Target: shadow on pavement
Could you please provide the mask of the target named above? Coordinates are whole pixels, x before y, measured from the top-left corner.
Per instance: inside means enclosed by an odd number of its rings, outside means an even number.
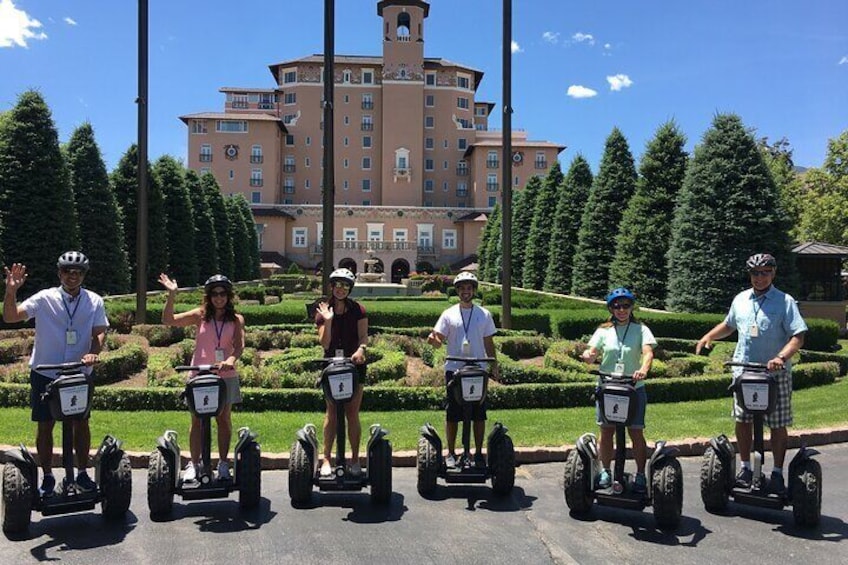
[[[667,546],[695,547],[713,531],[704,527],[700,520],[692,517],[682,516],[680,523],[675,530],[665,530],[658,527],[653,515],[650,511],[637,512],[596,505],[591,510],[587,515],[576,515],[569,513],[571,518],[579,521],[588,522],[602,521],[632,528],[631,537],[637,540]]]
[[[450,499],[467,499],[467,510],[474,511],[481,509],[496,512],[512,512],[530,509],[537,497],[528,496],[522,487],[514,487],[510,494],[505,496],[496,494],[490,487],[481,485],[464,485],[460,484],[444,485],[439,484],[433,493],[425,498],[432,501],[442,501]]]
[[[379,523],[399,521],[408,509],[403,495],[397,492],[392,492],[389,503],[385,505],[372,503],[370,494],[363,492],[322,492],[318,491],[312,493],[310,500],[304,504],[291,504],[292,508],[299,510],[314,510],[320,508],[334,507],[351,509],[350,513],[342,519],[356,523]]]
[[[716,516],[733,517],[758,521],[763,523],[776,525],[775,530],[789,536],[807,540],[842,541],[848,538],[848,523],[837,517],[822,515],[818,526],[809,529],[795,525],[793,513],[791,508],[781,510],[769,509],[731,503],[725,512],[712,514]]]
[[[200,531],[207,532],[236,532],[259,529],[263,525],[268,523],[277,513],[270,511],[270,501],[263,496],[258,507],[251,510],[241,510],[237,501],[224,499],[213,501],[203,501],[175,503],[170,515],[150,519],[155,522],[164,523],[181,520],[187,518],[200,518],[195,521]]]
[[[39,561],[54,561],[62,558],[47,556],[51,549],[58,552],[76,550],[84,550],[116,545],[124,541],[128,533],[134,529],[138,521],[137,516],[129,511],[124,522],[111,522],[106,520],[98,513],[75,514],[56,516],[44,518],[30,525],[29,534],[19,539],[35,539],[42,536],[47,536],[46,540],[29,550],[33,557]]]

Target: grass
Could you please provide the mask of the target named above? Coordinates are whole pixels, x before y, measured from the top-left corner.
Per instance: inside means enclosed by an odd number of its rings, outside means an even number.
[[[501,421],[507,426],[516,446],[560,446],[573,443],[580,434],[595,430],[594,407],[564,409],[490,410],[488,422]],[[724,433],[733,436],[733,424],[730,414],[731,406],[729,398],[695,402],[648,405],[646,436],[651,444],[656,439],[675,440],[694,437],[705,438]],[[146,452],[152,450],[156,439],[166,429],[175,429],[179,434],[182,448],[187,450],[188,412],[119,412],[99,411],[92,414],[91,423],[93,444],[108,433],[119,437],[129,451]],[[848,415],[843,408],[848,402],[848,378],[833,384],[794,392],[793,397],[796,429],[815,429],[848,425]],[[323,414],[288,412],[236,413],[233,417],[234,427],[247,426],[258,432],[263,452],[276,453],[289,451],[296,431],[308,421],[316,424],[320,430]],[[403,412],[362,412],[361,419],[365,437],[369,425],[378,422],[387,428],[395,451],[415,450],[419,428],[426,422],[432,422],[442,436],[444,415],[442,411],[407,411]],[[0,411],[0,444],[15,445],[22,441],[31,446],[34,442],[34,424],[29,421],[29,409],[5,408]],[[60,446],[59,425],[56,429],[56,447]]]

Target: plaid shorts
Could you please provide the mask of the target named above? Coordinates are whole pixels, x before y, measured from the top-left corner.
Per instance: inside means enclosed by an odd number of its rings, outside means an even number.
[[[791,372],[785,372],[777,378],[777,383],[778,389],[776,403],[775,407],[771,413],[764,416],[764,423],[770,428],[775,428],[788,427],[793,425],[793,416],[791,404],[792,388],[792,379]],[[733,415],[737,422],[744,422],[748,423],[753,421],[753,415],[744,413],[741,407],[736,400],[736,395],[734,395],[734,400]]]

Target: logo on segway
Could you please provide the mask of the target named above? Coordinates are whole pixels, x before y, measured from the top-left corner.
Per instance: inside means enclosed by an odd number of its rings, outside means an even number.
[[[618,414],[619,408],[619,404],[617,403],[615,403],[612,410],[613,414]]]
[[[209,403],[209,399],[208,395],[204,395],[203,402],[203,406],[208,406]]]
[[[71,407],[75,407],[77,404],[77,395],[73,395],[71,398],[70,403]]]
[[[755,392],[753,394],[752,400],[754,403],[758,403],[758,394],[759,393]]]

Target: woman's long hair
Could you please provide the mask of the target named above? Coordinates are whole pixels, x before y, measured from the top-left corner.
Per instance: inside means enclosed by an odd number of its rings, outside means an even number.
[[[205,291],[203,297],[203,317],[205,321],[212,321],[215,317],[215,308],[212,303],[210,293],[219,288],[223,288],[227,293],[227,302],[224,309],[223,319],[224,323],[228,321],[233,322],[237,321],[234,304],[234,293],[232,289],[222,286],[213,286]]]
[[[611,313],[609,319],[598,327],[603,328],[607,328],[615,326],[615,319],[614,314]],[[633,310],[631,310],[629,321],[629,323],[636,323],[636,324],[640,323],[633,313]]]

